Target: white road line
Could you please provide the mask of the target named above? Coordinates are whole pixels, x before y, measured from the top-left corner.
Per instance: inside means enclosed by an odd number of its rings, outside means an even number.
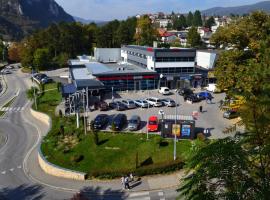
[[[151,198],[149,197],[140,197],[136,198],[132,198],[129,200],[151,200]]]
[[[21,109],[21,107],[17,107],[17,110],[15,111],[19,112]]]
[[[14,171],[14,168],[12,168],[8,170],[13,171]]]
[[[5,174],[6,174],[6,171],[3,171],[0,173]]]
[[[161,198],[160,200],[165,200],[165,198]]]
[[[164,196],[164,194],[161,190],[161,192],[158,192],[158,196]]]
[[[138,192],[134,193],[130,193],[129,196],[131,199],[133,197],[146,196],[150,194],[149,192]]]
[[[16,167],[19,169],[21,169],[21,165]]]

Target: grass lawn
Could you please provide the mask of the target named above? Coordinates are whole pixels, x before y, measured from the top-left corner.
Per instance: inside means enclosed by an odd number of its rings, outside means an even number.
[[[76,129],[76,122],[75,117],[63,118],[56,117],[54,114],[55,107],[61,102],[61,96],[57,90],[51,90],[44,93],[38,100],[38,110],[48,114],[52,119],[52,129],[44,139],[41,147],[42,151],[48,160],[50,162],[63,167],[87,173],[95,171],[121,171],[134,170],[136,167],[136,159],[139,166],[152,166],[158,164],[166,163],[169,164],[173,162],[173,140],[169,139],[161,139],[161,137],[156,135],[150,135],[150,139],[146,141],[146,134],[122,133],[111,133],[99,132],[99,145],[94,144],[94,135],[89,132],[85,137],[82,125],[82,119],[80,129]],[[200,146],[203,144],[199,141],[180,140],[182,141],[177,142],[177,156],[178,160],[184,161],[194,153],[194,144]],[[45,90],[52,89],[57,87],[57,83],[45,84]],[[73,158],[79,157],[81,158],[77,160]],[[59,128],[63,125],[63,129]]]

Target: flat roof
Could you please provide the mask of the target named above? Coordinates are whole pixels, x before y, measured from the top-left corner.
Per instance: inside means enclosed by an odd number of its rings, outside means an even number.
[[[170,52],[178,51],[176,50],[181,51],[196,51],[196,49],[192,48],[175,48],[171,49],[167,48],[158,48],[146,46],[130,45],[125,45],[121,47],[124,48],[131,48],[140,50],[153,52],[154,51]]]
[[[85,66],[89,73],[90,72],[92,74],[97,74],[104,73],[112,71],[112,69],[111,69],[105,65],[101,63],[95,62],[89,62],[85,64]]]
[[[88,69],[84,67],[85,68],[72,68],[71,70],[73,78],[76,80],[92,79],[94,78],[92,74],[88,71]]]

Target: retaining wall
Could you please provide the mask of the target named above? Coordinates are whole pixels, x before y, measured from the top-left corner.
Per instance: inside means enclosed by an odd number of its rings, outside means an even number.
[[[84,173],[79,172],[63,168],[62,168],[51,163],[46,160],[41,151],[41,143],[38,148],[38,161],[41,168],[45,173],[55,176],[63,178],[66,178],[76,180],[85,180],[86,178],[86,174]],[[50,129],[51,125],[51,118],[47,115],[43,113],[38,112],[32,109],[30,109],[30,111],[33,117],[45,124],[47,127],[48,125],[48,130]]]

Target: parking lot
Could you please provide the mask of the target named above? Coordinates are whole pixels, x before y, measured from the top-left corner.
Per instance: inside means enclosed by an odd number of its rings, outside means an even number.
[[[120,101],[124,99],[129,99],[133,100],[138,99],[144,99],[148,97],[166,98],[170,98],[176,101],[178,105],[177,108],[177,115],[182,115],[191,116],[193,111],[198,111],[200,106],[204,107],[203,108],[203,112],[199,113],[199,117],[196,121],[196,132],[201,132],[199,131],[207,127],[210,131],[210,138],[214,139],[219,138],[223,138],[227,136],[222,131],[226,128],[233,124],[232,120],[224,119],[223,116],[223,112],[219,108],[219,102],[224,99],[225,93],[213,94],[214,98],[211,103],[208,103],[204,100],[200,102],[196,103],[190,104],[184,101],[183,97],[173,92],[171,95],[167,95],[165,96],[158,93],[156,89],[151,91],[133,92],[122,93],[118,93],[114,95],[114,99]],[[100,113],[107,114],[112,117],[114,115],[120,113],[126,114],[129,120],[133,115],[137,115],[141,117],[142,122],[141,129],[137,132],[142,132],[146,133],[147,131],[146,127],[147,121],[150,116],[157,116],[161,118],[158,111],[163,110],[166,115],[175,115],[176,107],[169,107],[164,106],[160,107],[140,108],[131,109],[123,111],[117,111],[111,109],[107,111],[102,111],[96,110],[88,113],[91,121]],[[111,102],[111,96],[112,95],[108,94],[105,100],[107,103]],[[193,92],[200,92],[200,90],[196,90],[198,91]]]

